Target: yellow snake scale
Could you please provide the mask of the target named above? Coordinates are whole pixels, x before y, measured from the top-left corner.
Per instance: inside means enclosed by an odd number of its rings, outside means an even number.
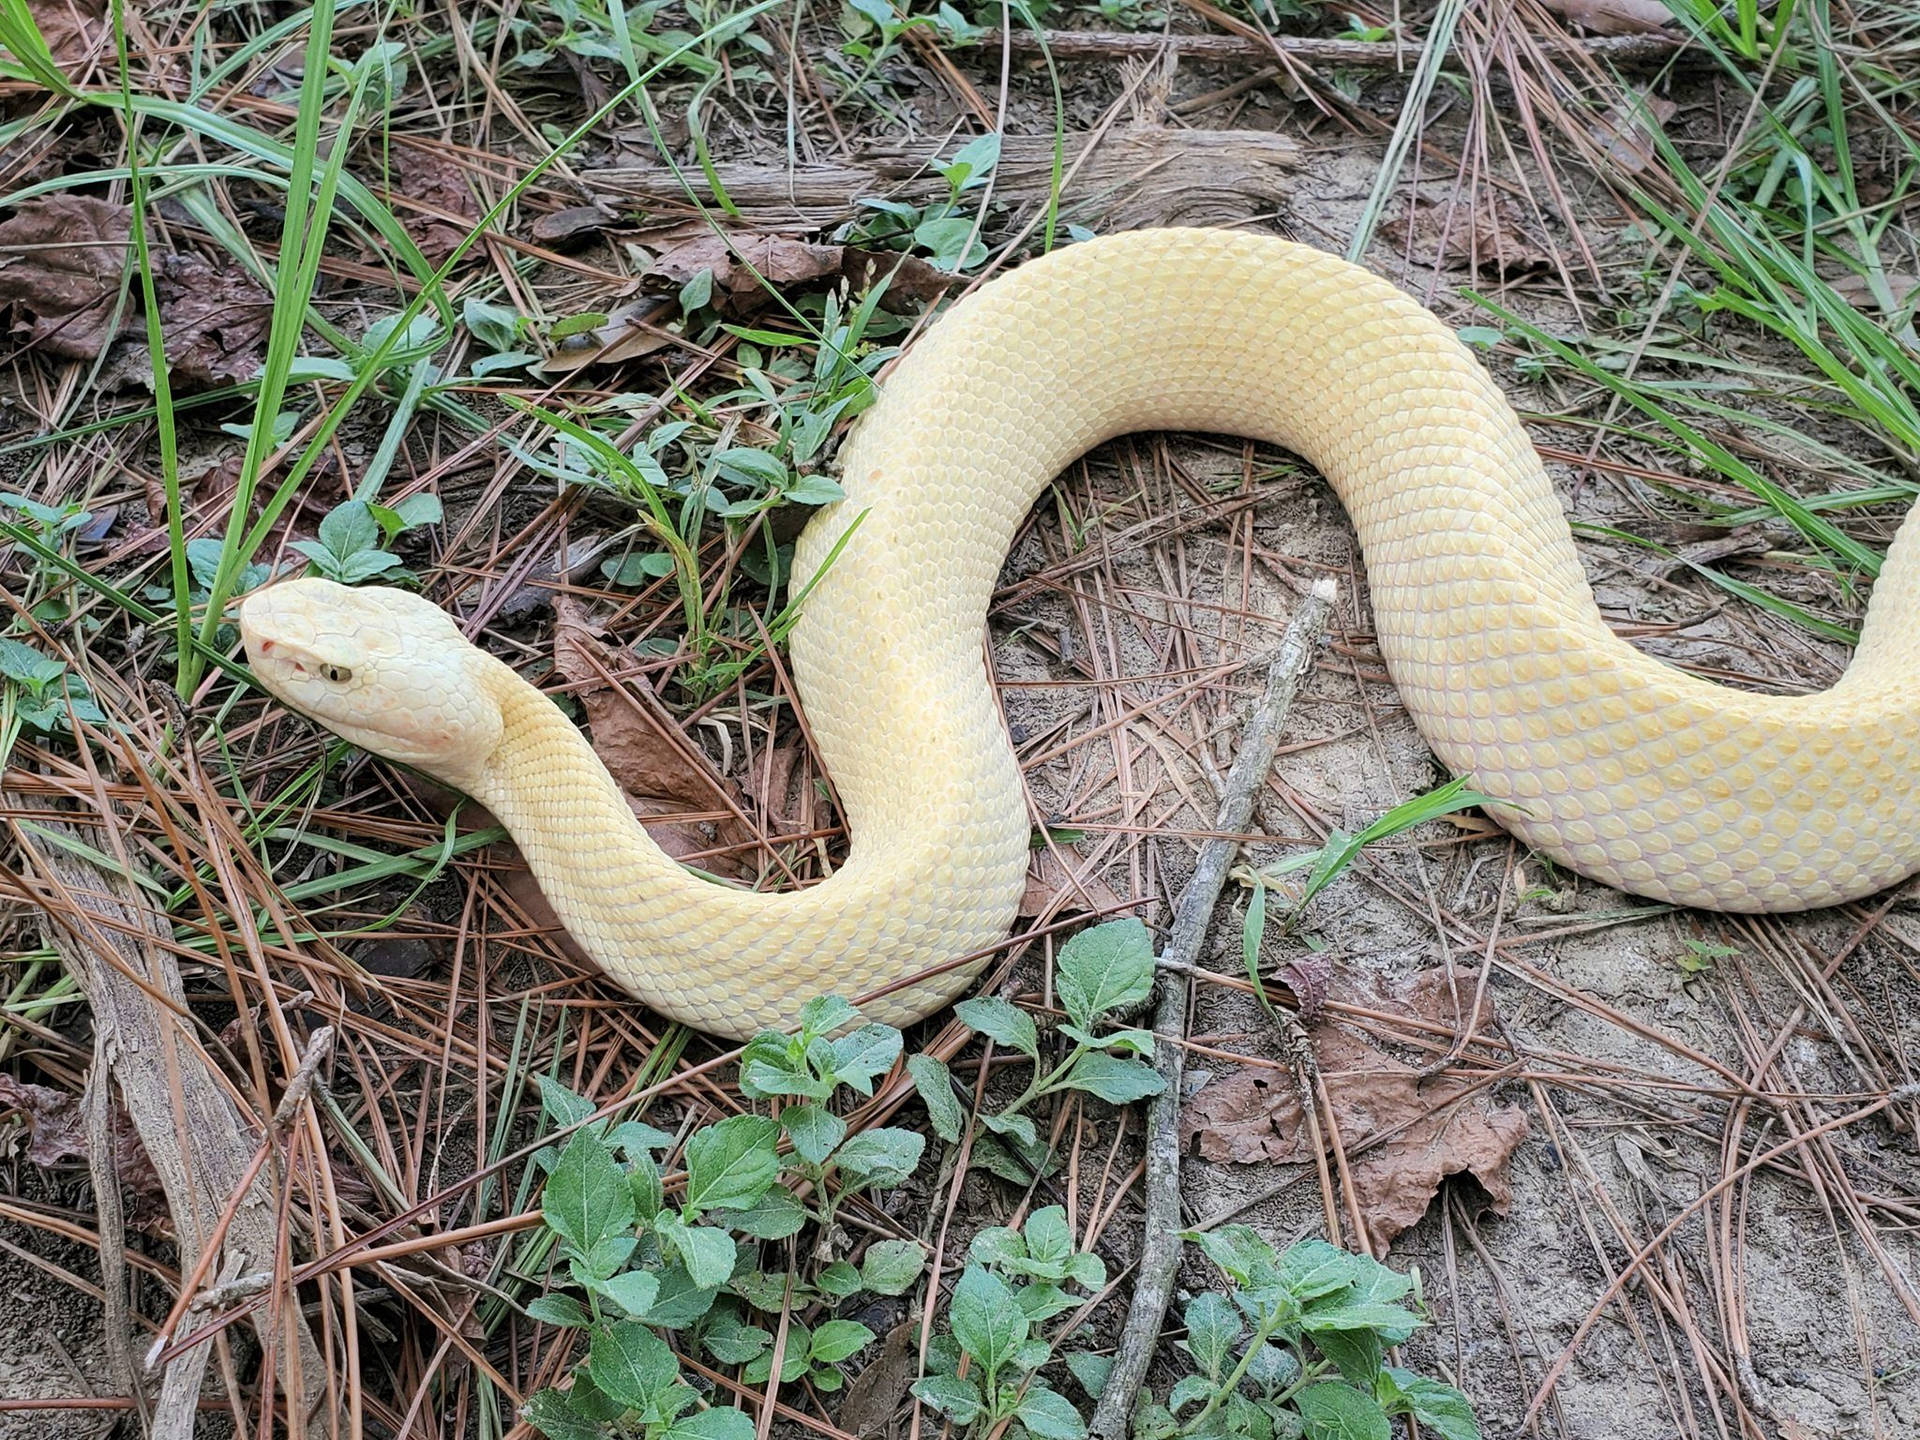
[[[1652,898],[1729,911],[1789,911],[1859,898],[1920,869],[1920,519],[1906,522],[1891,549],[1851,666],[1828,692],[1782,698],[1723,689],[1642,655],[1611,633],[1600,615],[1548,476],[1502,393],[1446,327],[1387,282],[1316,250],[1250,234],[1171,229],[1124,234],[1067,247],[994,280],[953,307],[899,363],[843,450],[844,500],[819,512],[797,546],[794,585],[804,585],[857,515],[865,517],[806,605],[790,654],[809,725],[852,827],[848,860],[828,880],[795,893],[748,893],[693,877],[649,840],[579,732],[549,700],[464,639],[440,611],[411,594],[303,579],[258,592],[241,609],[249,656],[267,688],[355,742],[462,787],[500,816],[568,929],[619,985],[664,1014],[725,1037],[787,1023],[810,995],[868,993],[996,946],[1014,918],[1030,847],[1021,782],[982,661],[982,623],[1012,534],[1048,480],[1088,448],[1125,431],[1175,429],[1255,436],[1311,460],[1339,494],[1362,543],[1380,645],[1406,707],[1441,761],[1503,804],[1490,812],[1530,847],[1596,880]],[[900,988],[865,1008],[874,1018],[905,1024],[966,990],[979,960]]]

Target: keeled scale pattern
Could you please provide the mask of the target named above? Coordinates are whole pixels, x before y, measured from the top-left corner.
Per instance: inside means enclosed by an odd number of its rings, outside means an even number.
[[[953,309],[898,367],[842,454],[847,499],[816,517],[797,548],[797,589],[857,515],[865,518],[808,603],[791,655],[808,720],[853,827],[851,858],[832,879],[797,894],[749,894],[695,880],[645,839],[580,737],[552,706],[499,671],[508,738],[482,798],[510,825],[567,926],[618,982],[665,1014],[735,1038],[786,1020],[814,993],[860,994],[987,949],[1005,936],[1023,887],[1028,828],[1019,777],[983,668],[981,636],[990,591],[1016,526],[1047,482],[1084,449],[1125,430],[1177,428],[1248,434],[1295,450],[1319,466],[1340,495],[1364,548],[1381,646],[1407,707],[1441,760],[1506,805],[1492,813],[1531,846],[1591,877],[1652,898],[1727,910],[1793,910],[1862,896],[1920,869],[1920,520],[1907,522],[1889,558],[1855,663],[1825,694],[1781,699],[1726,690],[1675,671],[1610,635],[1597,610],[1549,479],[1501,393],[1446,328],[1386,282],[1313,249],[1239,233],[1175,230],[1126,234],[1071,247],[996,280]],[[901,1024],[948,1002],[972,981],[977,961],[900,990],[868,1011]]]

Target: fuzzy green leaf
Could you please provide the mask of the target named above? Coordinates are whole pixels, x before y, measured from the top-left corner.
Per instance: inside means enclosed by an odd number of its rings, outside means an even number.
[[[1140,1003],[1151,995],[1154,973],[1154,958],[1151,939],[1143,923],[1132,917],[1101,924],[1076,934],[1061,950],[1057,965],[1057,987],[1061,1002],[1076,1025],[1088,1027],[1104,1013]]]
[[[695,1132],[686,1146],[687,1178],[685,1204],[695,1214],[712,1209],[746,1210],[752,1207],[767,1193],[779,1175],[779,1158],[776,1148],[780,1127],[770,1118],[753,1115],[737,1115]]]
[[[950,1144],[958,1142],[966,1126],[966,1112],[954,1093],[948,1067],[932,1055],[916,1054],[906,1060],[907,1070],[928,1111],[930,1121],[935,1132],[942,1140]]]

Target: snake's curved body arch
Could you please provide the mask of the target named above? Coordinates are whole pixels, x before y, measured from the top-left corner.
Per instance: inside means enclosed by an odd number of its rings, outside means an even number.
[[[502,818],[566,926],[620,985],[665,1014],[727,1037],[786,1022],[812,994],[860,995],[986,951],[1005,938],[1022,892],[1030,832],[1022,788],[982,659],[981,635],[990,595],[1016,527],[1050,479],[1086,449],[1125,431],[1175,429],[1248,435],[1296,451],[1321,469],[1352,518],[1365,557],[1379,642],[1404,703],[1440,760],[1502,803],[1492,814],[1534,849],[1590,877],[1647,897],[1730,911],[1797,910],[1861,897],[1920,869],[1920,520],[1908,519],[1890,551],[1851,666],[1828,692],[1787,698],[1726,690],[1643,655],[1608,631],[1547,474],[1503,394],[1448,329],[1386,281],[1314,249],[1246,233],[1167,229],[1075,244],[994,280],[953,307],[897,366],[841,453],[845,498],[813,519],[796,549],[796,594],[858,518],[858,526],[811,594],[790,645],[797,688],[853,833],[848,861],[826,882],[789,894],[740,892],[694,878],[648,839],[580,734],[547,699],[470,646],[459,681],[499,707],[498,739],[482,759],[439,768]],[[903,1024],[946,1003],[971,983],[978,960],[919,981],[865,1007],[873,1017]],[[302,638],[283,585],[250,599],[241,617],[259,670],[259,637]],[[360,740],[310,696],[261,673],[284,698]],[[382,750],[434,770],[433,758]]]

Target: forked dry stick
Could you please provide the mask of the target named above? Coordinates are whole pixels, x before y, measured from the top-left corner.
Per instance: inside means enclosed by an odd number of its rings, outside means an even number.
[[[1091,1440],[1122,1440],[1128,1431],[1134,1398],[1157,1346],[1181,1252],[1179,1120],[1190,974],[1239,844],[1252,813],[1254,795],[1269,773],[1297,687],[1326,628],[1337,590],[1331,579],[1320,581],[1289,624],[1268,669],[1266,687],[1243,732],[1238,753],[1229,772],[1213,828],[1217,835],[1202,844],[1194,873],[1180,897],[1162,960],[1166,965],[1155,1015],[1155,1065],[1165,1084],[1150,1108],[1144,1190],[1146,1198],[1145,1235],[1130,1306],[1108,1379],[1089,1426]]]

